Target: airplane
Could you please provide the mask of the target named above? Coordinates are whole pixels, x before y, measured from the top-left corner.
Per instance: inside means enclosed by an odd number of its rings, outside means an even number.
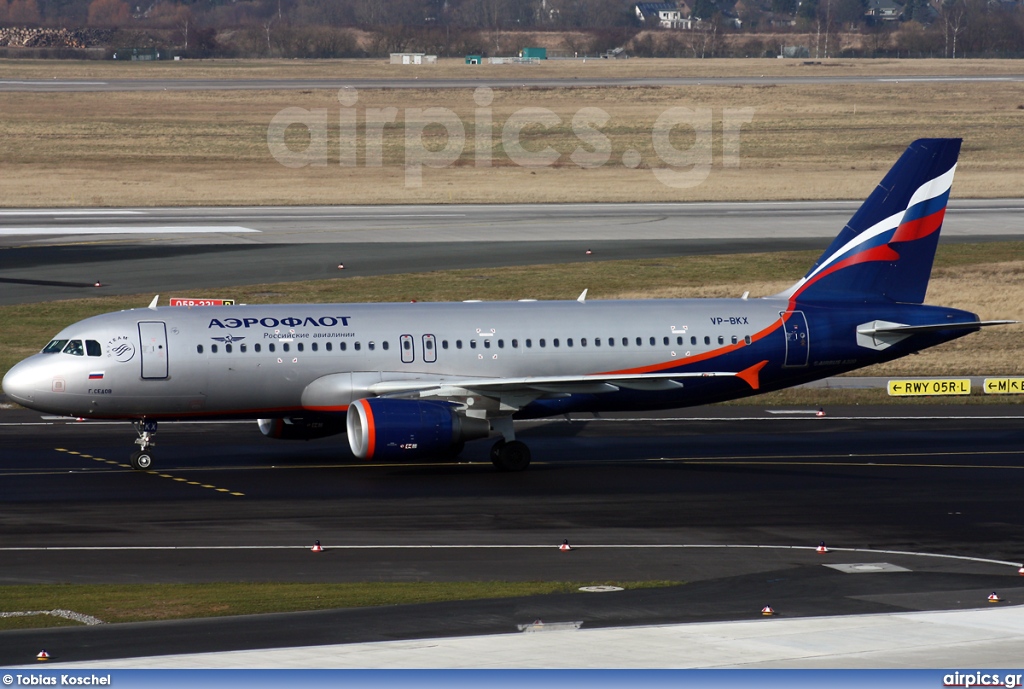
[[[151,467],[158,421],[197,419],[255,419],[263,435],[279,439],[315,439],[345,433],[353,455],[363,460],[457,456],[467,441],[498,435],[489,455],[498,471],[524,471],[532,460],[528,446],[516,439],[513,421],[571,413],[674,408],[712,403],[782,389],[908,355],[1005,321],[983,321],[968,311],[923,304],[962,140],[922,139],[912,143],[804,277],[782,293],[763,298],[587,301],[585,290],[576,301],[355,304],[281,304],[183,308],[151,306],[88,318],[63,329],[38,353],[15,365],[3,378],[3,391],[16,403],[35,410],[89,419],[131,420],[138,435],[130,466],[143,471]]]

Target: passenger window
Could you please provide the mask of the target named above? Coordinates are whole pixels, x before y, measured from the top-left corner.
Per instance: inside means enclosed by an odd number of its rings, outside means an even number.
[[[670,345],[669,344],[669,337],[665,336],[663,339],[663,344],[666,346]]]
[[[710,336],[705,336],[704,339],[704,344],[706,345],[710,345],[711,343],[711,341]]]
[[[595,338],[594,341],[594,345],[597,347],[601,346],[601,338]]]
[[[585,338],[581,338],[580,342],[582,347],[586,347],[587,345],[587,339]]]
[[[297,346],[297,350],[300,352],[304,351],[304,344],[302,343],[298,343]]]
[[[528,348],[532,348],[532,339],[529,338],[525,341],[527,349]]]
[[[628,346],[628,339],[627,337],[623,337],[622,340],[622,345],[624,346]]]
[[[489,339],[484,339],[483,342],[484,348],[488,348],[488,350],[491,346],[491,340]]]
[[[544,347],[546,346],[546,341],[544,338],[540,338],[542,339],[539,339],[539,346],[543,348]]]
[[[636,340],[636,344],[637,346],[641,346],[642,344],[642,339],[641,337],[637,337]]]
[[[342,351],[346,351],[347,349],[347,343],[343,341],[339,343],[339,350]]]
[[[314,342],[315,343],[311,343],[311,350],[315,352],[318,351],[318,343]]]
[[[246,353],[247,351],[247,345],[243,343],[243,344],[240,345],[240,349],[241,353]],[[315,349],[315,344],[314,347]]]
[[[372,341],[368,343],[368,349],[372,351],[373,350],[375,349],[375,343]]]
[[[718,336],[718,344],[720,345],[724,344],[724,337],[722,336]]]
[[[225,347],[225,352],[227,353],[231,353],[232,351],[232,345],[230,344],[226,344]]]
[[[42,351],[42,353],[57,353],[61,352],[68,341],[66,340],[52,340]]]
[[[403,340],[402,345],[404,350],[408,351],[412,348],[411,340],[407,339]]]
[[[433,350],[434,346],[433,340],[429,339],[428,338],[425,342],[425,348],[428,350]]]
[[[273,342],[268,345],[269,352],[273,353],[274,352],[276,351],[276,346]]]
[[[99,342],[91,340],[87,340],[85,344],[88,356],[93,357],[98,357],[102,355],[102,350]]]
[[[745,344],[750,345],[752,341],[750,336],[748,335],[744,337],[744,340]]]
[[[498,344],[498,348],[504,348],[504,341],[503,339],[499,339],[497,342]]]
[[[197,345],[197,352],[198,354],[202,354],[203,352],[203,345],[199,344],[201,345]]]
[[[461,349],[463,348],[463,344],[461,340],[457,340],[456,343],[456,347],[457,349]]]
[[[469,341],[470,347],[472,349],[476,349],[477,347],[477,342],[475,339]]]
[[[558,338],[554,338],[553,341],[553,346],[555,347],[559,347],[560,343]]]
[[[385,350],[389,350],[389,342],[387,341],[383,341],[382,344],[382,348]]]
[[[513,348],[517,348],[519,347],[518,340],[514,338],[511,342],[512,349]]]
[[[218,352],[218,346],[216,345],[211,345],[211,353],[217,354],[216,353]]]
[[[567,338],[566,343],[568,348],[569,347],[573,347],[573,339],[571,338]]]
[[[447,340],[443,340],[442,343],[442,349],[448,350],[447,349],[449,348],[449,344]]]
[[[677,336],[677,345],[683,345],[683,337],[681,336]]]
[[[63,350],[63,353],[70,354],[76,356],[84,356],[84,350],[81,340],[70,340]]]
[[[611,337],[609,337],[608,340],[608,345],[609,347],[613,347],[615,344],[615,339]]]
[[[731,342],[732,344],[736,344],[738,343],[738,339],[737,336],[732,336],[731,338]]]
[[[333,344],[329,341],[325,343],[325,347],[326,351],[331,352],[333,348]]]
[[[289,352],[290,350],[290,344],[288,343],[284,343],[282,348],[284,352]]]
[[[697,337],[695,336],[691,336],[690,341],[691,341],[691,345],[696,345],[697,343]]]
[[[260,353],[261,351],[261,344],[258,343],[254,345],[254,350],[256,353]]]
[[[354,343],[354,350],[359,351],[361,350],[361,343],[357,341],[357,342]]]
[[[653,346],[656,344],[656,338],[654,337],[650,337],[649,339],[649,343],[652,347]]]

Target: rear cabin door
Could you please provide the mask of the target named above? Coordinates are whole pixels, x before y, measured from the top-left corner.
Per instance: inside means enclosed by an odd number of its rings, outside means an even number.
[[[792,311],[790,312],[781,312],[780,316],[784,319],[784,329],[786,340],[785,367],[807,367],[809,359],[809,334],[807,322],[805,315],[802,311]]]
[[[164,322],[138,322],[141,350],[141,374],[143,379],[166,379],[168,375],[168,364],[166,327]]]

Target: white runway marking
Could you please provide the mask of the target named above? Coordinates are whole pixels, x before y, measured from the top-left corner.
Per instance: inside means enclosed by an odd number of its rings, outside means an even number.
[[[106,85],[109,83],[98,81],[94,82],[84,81],[58,81],[54,80],[46,81],[5,80],[0,80],[0,84],[29,85],[64,86],[100,85]]]
[[[110,215],[144,215],[144,211],[120,210],[102,210],[100,209],[78,210],[51,209],[53,210],[0,210],[0,217],[7,216],[78,216],[99,215],[103,216]]]
[[[245,233],[260,233],[260,230],[237,226],[157,226],[153,227],[137,226],[100,226],[96,227],[86,226],[55,226],[53,227],[20,227],[0,228],[0,236],[42,236],[65,235],[133,235],[170,234],[222,234]]]
[[[86,551],[93,552],[132,551],[164,551],[179,550],[186,551],[277,550],[309,550],[311,545],[242,545],[220,546],[48,546],[0,547],[0,552]],[[557,550],[560,545],[554,544],[391,544],[369,545],[333,545],[323,544],[324,550],[430,550],[544,549]],[[816,546],[730,544],[574,544],[572,550],[591,549],[747,549],[816,551]],[[883,549],[845,548],[834,548],[829,546],[829,552],[863,553],[935,558],[1001,565],[1017,568],[1024,567],[1024,563],[968,556]]]

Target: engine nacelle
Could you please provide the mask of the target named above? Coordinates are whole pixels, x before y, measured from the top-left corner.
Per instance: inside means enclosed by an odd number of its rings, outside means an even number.
[[[340,415],[336,418],[312,415],[312,416],[258,419],[259,429],[263,435],[274,439],[295,440],[309,440],[327,437],[345,432],[346,428],[344,417]]]
[[[442,454],[460,448],[465,441],[487,437],[490,429],[487,420],[467,417],[457,413],[453,405],[443,402],[377,398],[355,400],[348,408],[347,430],[350,447],[355,456],[363,460],[421,457]]]

